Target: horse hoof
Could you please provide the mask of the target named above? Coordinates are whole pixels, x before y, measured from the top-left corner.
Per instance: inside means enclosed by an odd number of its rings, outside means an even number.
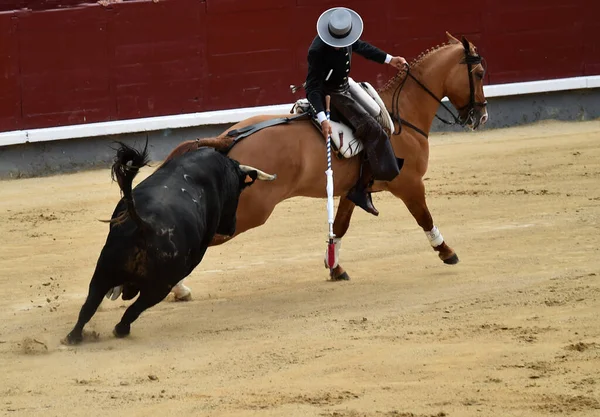
[[[459,261],[459,259],[456,253],[455,253],[450,257],[448,258],[443,260],[444,263],[450,265],[454,265],[458,263]]]
[[[192,299],[192,294],[191,289],[186,286],[181,282],[172,288],[172,291],[174,295],[174,300],[177,301],[191,301]]]
[[[343,272],[343,273],[336,277],[331,277],[331,281],[349,281],[350,279],[349,274],[348,276],[347,272]]]
[[[175,296],[174,300],[177,302],[185,302],[192,301],[192,296],[191,292],[181,297],[179,297]]]

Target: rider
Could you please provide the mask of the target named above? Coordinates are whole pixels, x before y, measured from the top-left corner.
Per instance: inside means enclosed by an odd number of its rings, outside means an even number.
[[[325,114],[325,96],[330,95],[332,108],[351,126],[357,137],[363,141],[366,152],[366,161],[362,161],[360,178],[357,183],[350,191],[347,196],[351,201],[368,212],[375,215],[379,214],[373,205],[371,195],[367,189],[372,180],[392,181],[399,173],[399,167],[388,136],[379,123],[358,103],[354,101],[349,92],[348,76],[350,71],[353,52],[378,63],[388,63],[400,70],[407,61],[402,57],[393,57],[377,48],[359,39],[363,29],[362,19],[355,11],[341,6],[325,11],[319,18],[317,24],[317,35],[308,50],[308,71],[305,87],[308,99],[321,125],[323,135],[326,139],[332,132],[331,125]]]

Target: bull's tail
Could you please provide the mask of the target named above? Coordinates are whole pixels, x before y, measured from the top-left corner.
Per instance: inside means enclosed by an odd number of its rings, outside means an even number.
[[[138,215],[132,193],[132,183],[141,168],[147,165],[149,161],[149,157],[147,147],[147,141],[144,148],[141,152],[118,141],[119,146],[111,171],[112,179],[117,182],[122,192],[123,198],[126,203],[127,211],[115,218],[111,220],[111,223],[120,223],[128,216],[135,222],[140,229],[146,229],[150,226]]]

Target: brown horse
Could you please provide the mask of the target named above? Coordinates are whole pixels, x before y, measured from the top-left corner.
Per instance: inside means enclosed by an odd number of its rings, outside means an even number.
[[[462,42],[447,33],[449,42],[423,53],[405,70],[399,72],[379,93],[395,122],[396,131],[390,138],[397,157],[405,160],[399,175],[392,182],[375,182],[371,191],[388,191],[402,200],[428,238],[431,245],[445,264],[458,263],[458,256],[446,243],[434,223],[426,203],[423,179],[428,167],[429,149],[428,134],[440,104],[440,98],[446,96],[459,111],[455,121],[474,130],[485,123],[488,119],[483,88],[484,68],[475,46],[463,38]],[[295,196],[326,198],[326,147],[320,132],[307,119],[267,128],[241,141],[229,150],[229,156],[245,164],[255,166],[278,175],[278,180],[268,183],[259,183],[242,194],[237,211],[237,235],[265,223],[278,203]],[[344,197],[356,182],[359,174],[359,158],[333,159],[335,196],[341,196],[334,224],[337,245],[348,229],[355,205]],[[184,142],[169,155],[167,159],[202,146],[210,146],[227,150],[233,141],[226,133],[216,138]],[[256,116],[238,123],[227,132],[274,118],[272,116]],[[181,282],[173,290],[177,298],[187,299],[190,295],[189,289]],[[338,264],[331,272],[332,279],[349,279],[344,269]],[[216,237],[211,245],[222,244],[233,237]]]

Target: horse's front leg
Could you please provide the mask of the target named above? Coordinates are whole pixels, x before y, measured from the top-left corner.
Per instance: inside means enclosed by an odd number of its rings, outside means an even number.
[[[434,223],[426,203],[424,183],[421,178],[417,178],[413,181],[395,181],[388,186],[389,191],[402,200],[410,212],[424,232],[434,250],[438,252],[439,257],[445,264],[457,264],[459,261],[457,254],[446,243],[441,233]]]
[[[334,240],[335,250],[335,262],[331,271],[331,280],[335,281],[346,280],[350,280],[349,276],[342,266],[339,263],[339,253],[341,246],[341,239],[346,233],[349,227],[352,215],[355,205],[352,201],[342,196],[335,217],[333,228],[334,235],[336,236]],[[327,251],[325,253],[325,267],[329,269]]]

